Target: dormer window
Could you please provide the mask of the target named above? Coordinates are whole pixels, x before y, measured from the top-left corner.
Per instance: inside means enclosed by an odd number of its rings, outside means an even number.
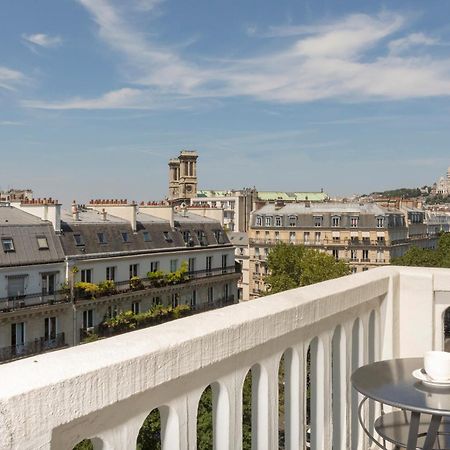
[[[144,242],[149,242],[151,241],[151,237],[149,232],[148,231],[144,231],[143,234],[143,238]]]
[[[321,227],[323,223],[323,217],[321,216],[315,216],[314,219],[314,226],[317,227]]]
[[[382,217],[378,217],[377,220],[377,228],[383,228],[384,226],[384,218]]]
[[[2,241],[2,245],[4,252],[15,252],[15,250],[14,243],[12,238],[2,238],[1,241]]]
[[[129,233],[127,232],[121,232],[122,239],[124,243],[126,243],[130,242],[129,239]]]
[[[37,237],[37,242],[39,250],[44,250],[49,249],[48,242],[46,237]]]
[[[257,216],[256,219],[256,225],[258,226],[262,226],[262,218],[261,216]]]
[[[98,242],[101,244],[105,244],[107,243],[106,236],[104,232],[101,232],[97,233]]]
[[[295,227],[297,224],[297,217],[293,215],[289,216],[289,226],[291,227]]]
[[[332,227],[340,227],[340,223],[341,219],[339,216],[333,216],[331,220]]]
[[[166,242],[172,242],[172,237],[171,237],[169,232],[165,231],[164,233],[163,231],[163,235]]]
[[[359,217],[351,217],[350,220],[350,227],[353,228],[357,228],[359,223]]]
[[[276,216],[275,219],[275,226],[280,227],[282,226],[282,218],[280,216]]]
[[[84,239],[82,235],[78,233],[77,233],[73,235],[75,242],[76,246],[84,246],[85,244],[85,243]]]
[[[272,217],[270,216],[266,216],[265,219],[265,226],[271,226],[272,224]]]

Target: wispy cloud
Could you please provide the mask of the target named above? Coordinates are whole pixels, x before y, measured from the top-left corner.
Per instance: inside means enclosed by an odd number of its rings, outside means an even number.
[[[55,36],[51,36],[47,34],[41,33],[35,34],[23,34],[22,37],[25,42],[41,47],[48,48],[53,48],[61,46],[63,41],[61,37],[56,35]]]
[[[14,90],[16,87],[18,85],[26,80],[25,76],[22,72],[2,66],[0,66],[0,89],[2,88],[8,90]]]
[[[19,126],[23,125],[23,122],[18,121],[0,120],[0,126]]]
[[[181,53],[182,49],[164,45],[133,27],[127,19],[132,9],[107,0],[78,0],[91,15],[98,28],[98,36],[112,49],[122,55],[126,63],[126,82],[129,87],[105,94],[93,99],[73,99],[57,102],[27,102],[26,106],[52,109],[149,108],[165,105],[164,101],[155,102],[155,98],[172,100],[172,107],[179,101],[214,98],[247,97],[270,103],[301,103],[326,99],[364,101],[376,99],[392,100],[450,95],[450,58],[416,55],[401,50],[419,45],[432,45],[433,40],[420,33],[408,33],[409,18],[405,15],[385,11],[377,15],[353,14],[328,23],[321,23],[315,26],[292,25],[270,29],[268,37],[287,37],[278,42],[278,49],[245,58],[205,60],[186,59]],[[144,1],[150,11],[159,1]],[[257,34],[255,26],[247,32]]]

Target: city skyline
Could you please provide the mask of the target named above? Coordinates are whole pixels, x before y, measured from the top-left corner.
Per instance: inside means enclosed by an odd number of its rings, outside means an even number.
[[[67,2],[46,1],[39,3],[5,1],[2,7],[3,25],[0,30],[0,146],[1,150],[0,189],[30,187],[39,196],[54,196],[68,205],[75,192],[82,202],[94,197],[117,197],[141,200],[164,198],[167,194],[167,160],[185,148],[199,151],[199,188],[238,188],[255,185],[260,190],[317,191],[322,188],[334,196],[432,184],[448,167],[450,68],[448,15],[450,6],[434,1],[428,3],[399,1],[394,8],[385,8],[383,2],[346,2],[345,7],[334,2],[297,2],[286,0],[275,4],[250,1],[243,4],[199,1],[194,6],[171,0],[135,0],[126,3],[103,0],[75,0]]]

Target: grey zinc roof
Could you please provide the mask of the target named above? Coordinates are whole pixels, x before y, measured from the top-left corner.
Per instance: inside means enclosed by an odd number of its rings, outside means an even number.
[[[78,223],[95,224],[108,222],[111,223],[128,223],[125,219],[109,214],[106,215],[106,221],[104,220],[101,212],[91,209],[87,209],[79,211],[78,216],[79,220],[75,220],[71,212],[66,210],[61,210],[61,220],[67,223]]]
[[[249,240],[248,238],[248,234],[244,232],[227,232],[228,237],[231,243],[236,246],[244,245],[248,245]]]
[[[306,206],[305,203],[288,203],[280,208],[276,207],[275,204],[268,204],[253,212],[256,214],[307,214],[334,213],[362,213],[378,215],[382,215],[389,212],[401,214],[401,211],[397,210],[384,208],[374,203],[359,204],[357,203],[336,203],[329,202],[325,203],[311,203],[310,206]]]
[[[216,224],[218,228],[221,228],[220,222],[214,219],[206,217],[201,215],[186,211],[182,213],[178,212],[174,212],[174,220],[179,222],[188,223],[194,223],[196,224],[201,223]]]
[[[14,250],[6,253],[0,243],[0,267],[50,263],[64,260],[64,254],[58,238],[50,222],[45,221],[13,207],[0,207],[0,238],[13,238]],[[46,237],[49,249],[39,249],[37,237]]]

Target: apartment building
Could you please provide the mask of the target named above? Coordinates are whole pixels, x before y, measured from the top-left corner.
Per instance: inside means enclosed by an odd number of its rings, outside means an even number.
[[[391,259],[402,255],[414,244],[420,247],[433,247],[436,243],[436,236],[427,236],[424,212],[413,209],[406,211],[390,208],[385,208],[373,203],[364,204],[344,203],[318,203],[308,202],[287,204],[282,201],[278,201],[273,204],[268,204],[252,213],[251,226],[249,232],[249,242],[250,298],[256,298],[264,289],[264,278],[267,273],[266,259],[272,246],[280,242],[305,245],[328,253],[337,259],[348,262],[354,273],[390,263]]]
[[[101,323],[123,311],[144,312],[156,304],[175,306],[186,303],[195,312],[237,302],[237,281],[240,277],[234,263],[234,248],[217,220],[165,205],[139,205],[118,200],[96,200],[87,205],[73,204],[71,211],[64,211],[56,201],[48,199],[28,201],[0,207],[0,233],[2,245],[0,252],[0,290],[2,299],[0,313],[0,361],[67,345],[76,345],[87,335],[96,331]],[[187,278],[180,283],[155,285],[149,282],[149,273],[156,272],[174,273],[183,266],[187,266]],[[76,288],[80,282],[97,285],[108,280],[113,282],[113,288],[104,294],[88,295]]]
[[[241,277],[238,281],[238,297],[239,301],[246,301],[250,299],[249,282],[250,278],[250,274],[249,272],[250,268],[249,243],[248,234],[243,232],[227,232],[230,242],[234,245],[235,251],[235,261],[239,264],[241,275]]]
[[[196,197],[191,198],[190,202],[191,206],[198,207],[204,207],[222,209],[224,216],[223,221],[225,229],[232,232],[247,232],[250,222],[250,215],[255,206],[257,198],[257,191],[253,188],[245,188],[241,190],[227,190],[223,191],[207,190],[198,190]]]

